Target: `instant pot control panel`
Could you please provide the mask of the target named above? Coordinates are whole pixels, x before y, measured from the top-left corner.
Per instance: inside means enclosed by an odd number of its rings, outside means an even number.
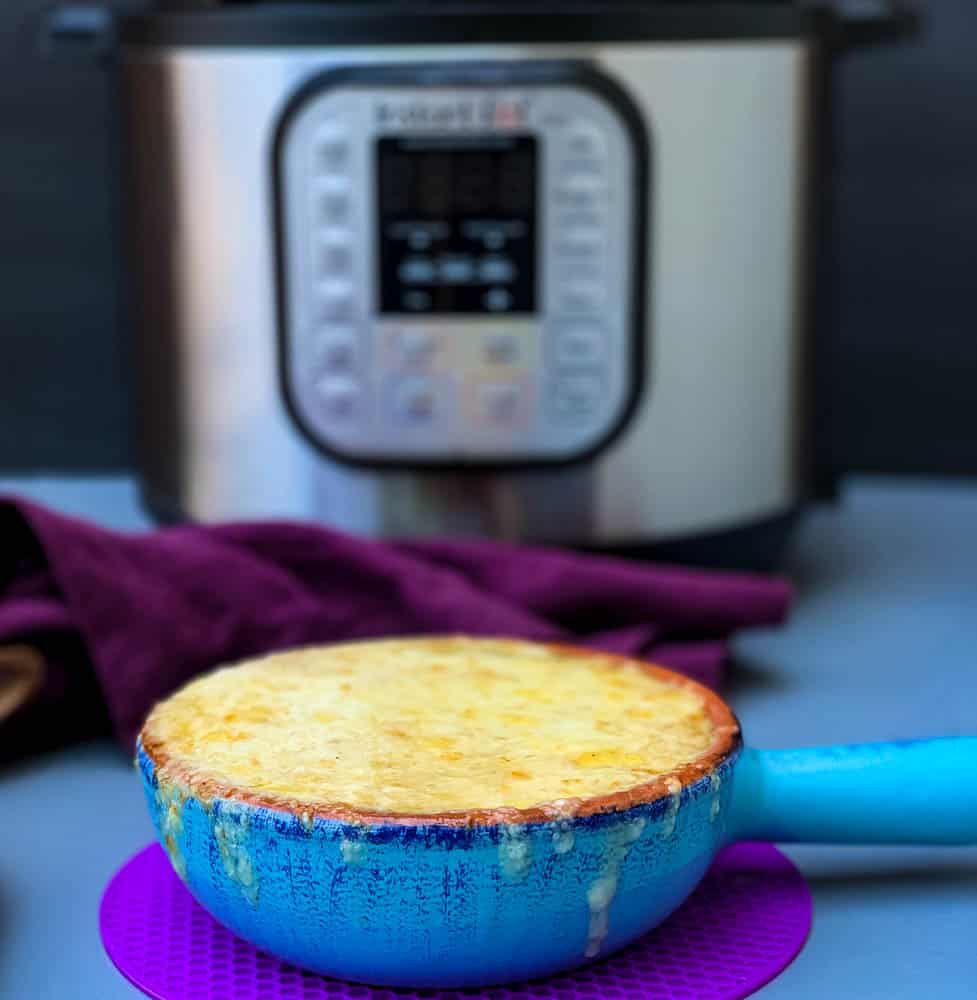
[[[547,464],[577,459],[599,448],[625,423],[641,386],[644,325],[642,294],[647,190],[647,138],[639,115],[625,94],[609,80],[577,65],[528,63],[334,70],[304,86],[290,103],[280,123],[274,153],[282,376],[290,411],[307,436],[327,453],[351,462],[451,465]]]

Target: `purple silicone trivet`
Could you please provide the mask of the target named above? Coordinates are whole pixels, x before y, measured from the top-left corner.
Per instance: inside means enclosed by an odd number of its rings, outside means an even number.
[[[101,937],[109,957],[127,979],[154,1000],[411,1000],[420,996],[429,1000],[527,1000],[532,997],[558,1000],[738,1000],[751,994],[783,970],[797,956],[811,928],[811,896],[803,877],[785,856],[768,844],[750,843],[726,848],[691,898],[658,929],[608,960],[550,979],[517,986],[462,990],[402,990],[350,984],[305,972],[262,953],[218,925],[193,899],[173,872],[163,851],[155,843],[134,856],[116,873],[103,895],[100,911]]]

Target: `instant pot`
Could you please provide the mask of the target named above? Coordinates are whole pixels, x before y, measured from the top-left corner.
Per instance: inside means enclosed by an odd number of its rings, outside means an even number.
[[[119,24],[132,320],[137,349],[140,474],[147,503],[162,518],[299,517],[374,536],[477,535],[633,551],[703,552],[710,561],[767,561],[813,488],[814,274],[822,228],[828,77],[837,54],[911,31],[913,17],[892,5],[852,14],[790,2],[435,3],[168,3]]]

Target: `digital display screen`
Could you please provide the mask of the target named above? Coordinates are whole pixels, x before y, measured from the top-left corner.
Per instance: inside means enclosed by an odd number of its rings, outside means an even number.
[[[377,172],[379,239],[379,312],[386,314],[443,314],[450,313],[527,314],[536,310],[536,228],[537,140],[526,135],[436,137],[382,137],[377,142]]]

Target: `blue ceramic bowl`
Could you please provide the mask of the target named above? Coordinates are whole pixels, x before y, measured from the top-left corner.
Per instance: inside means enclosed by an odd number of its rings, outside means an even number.
[[[691,893],[722,846],[740,838],[860,843],[977,843],[977,738],[771,752],[743,749],[736,729],[708,766],[667,785],[647,801],[590,815],[525,822],[352,822],[326,816],[306,816],[230,798],[198,799],[179,786],[160,781],[154,761],[140,744],[138,762],[152,819],[174,867],[199,902],[222,924],[262,949],[299,966],[339,978],[381,985],[444,987],[477,986],[542,977],[611,954],[660,923]]]

